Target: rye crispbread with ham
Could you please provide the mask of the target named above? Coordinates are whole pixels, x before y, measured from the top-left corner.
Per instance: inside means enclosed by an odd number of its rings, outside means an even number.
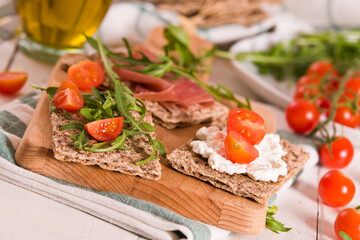
[[[172,129],[178,127],[183,127],[208,122],[215,122],[221,120],[222,117],[228,113],[228,108],[220,103],[215,101],[206,91],[191,80],[183,77],[175,79],[168,80],[142,74],[124,69],[114,69],[123,81],[127,82],[134,91],[134,96],[145,101],[148,110],[153,116],[154,122],[168,129]]]

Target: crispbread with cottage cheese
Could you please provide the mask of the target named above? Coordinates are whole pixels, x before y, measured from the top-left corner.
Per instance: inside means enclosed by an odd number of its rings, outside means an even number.
[[[161,165],[158,158],[142,165],[137,165],[134,163],[145,159],[150,156],[152,152],[152,148],[147,139],[144,135],[140,135],[128,137],[124,145],[127,148],[131,148],[131,150],[116,149],[111,151],[98,153],[78,150],[73,145],[72,134],[79,134],[79,130],[60,130],[61,126],[71,122],[85,122],[85,120],[78,111],[70,113],[72,118],[72,120],[67,119],[61,111],[57,109],[50,116],[53,134],[52,133],[54,157],[59,160],[71,162],[75,162],[87,165],[97,165],[102,168],[109,170],[116,171],[126,174],[139,176],[146,179],[157,180],[161,178]],[[144,122],[148,122],[152,123],[152,119],[150,115],[145,117]],[[151,133],[152,137],[155,138],[155,134]]]
[[[189,144],[184,145],[177,149],[167,156],[167,158],[171,163],[172,167],[183,173],[208,182],[217,187],[228,191],[238,196],[250,198],[260,203],[266,202],[275,192],[279,190],[282,185],[296,175],[306,162],[309,157],[308,153],[304,151],[302,147],[293,145],[285,139],[281,139],[281,144],[283,148],[287,153],[282,159],[286,162],[288,171],[287,176],[280,176],[277,182],[268,181],[268,182],[255,180],[245,174],[234,174],[232,175],[214,170],[208,165],[208,160],[193,152]]]

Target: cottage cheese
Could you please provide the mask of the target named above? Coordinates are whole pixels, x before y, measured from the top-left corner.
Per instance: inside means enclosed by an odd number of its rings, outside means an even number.
[[[203,127],[197,131],[196,135],[199,140],[193,141],[190,144],[193,151],[203,157],[208,159],[208,164],[214,169],[220,172],[224,172],[231,175],[236,174],[246,174],[255,180],[270,181],[276,182],[279,176],[283,176],[287,174],[287,164],[282,160],[282,156],[287,154],[282,148],[280,144],[280,139],[279,135],[273,134],[266,134],[260,144],[254,146],[259,152],[259,157],[250,163],[248,164],[240,164],[234,163],[227,159],[226,156],[224,143],[227,133],[226,128],[222,130],[216,127],[213,126],[209,127]]]

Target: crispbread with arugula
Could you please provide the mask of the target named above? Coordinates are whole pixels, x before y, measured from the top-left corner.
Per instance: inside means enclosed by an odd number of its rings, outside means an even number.
[[[125,174],[136,175],[149,180],[158,180],[161,176],[161,165],[158,158],[151,161],[145,164],[137,165],[136,163],[141,161],[150,157],[152,153],[152,148],[147,137],[143,135],[129,136],[123,144],[123,149],[119,148],[108,151],[96,152],[85,151],[85,150],[80,151],[74,147],[73,143],[72,136],[79,136],[81,130],[77,129],[61,130],[62,126],[65,126],[75,122],[78,123],[87,123],[86,119],[78,112],[69,113],[71,119],[66,118],[62,111],[57,108],[50,116],[52,128],[53,150],[55,158],[63,161],[76,162],[87,165],[97,165],[107,170],[118,171]],[[152,124],[152,118],[149,114],[144,118],[144,122]],[[152,137],[155,138],[155,134],[151,133]]]

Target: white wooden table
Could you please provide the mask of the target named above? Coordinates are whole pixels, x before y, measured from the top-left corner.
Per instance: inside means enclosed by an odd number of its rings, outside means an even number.
[[[9,183],[0,180],[0,239],[39,239],[77,239],[139,239],[137,236],[102,220],[85,213]],[[327,169],[317,166],[305,171],[298,179],[294,185],[279,195],[275,203],[279,208],[276,218],[287,226],[294,228],[288,233],[275,234],[267,230],[256,236],[247,236],[233,233],[228,236],[226,240],[249,239],[331,239],[336,238],[333,228],[333,223],[337,214],[342,209],[335,209],[324,206],[319,199],[317,192],[318,181]],[[7,70],[18,70],[28,72],[29,78],[26,86],[15,96],[0,95],[0,107],[18,97],[33,91],[28,84],[33,83],[41,86],[45,85],[53,66],[49,64],[36,61],[26,56],[15,48],[16,39],[0,42],[0,71]],[[221,82],[238,94],[246,94],[254,100],[262,100],[242,84],[231,64],[224,60],[216,60],[212,77],[212,82]],[[358,147],[353,161],[344,171],[352,178],[356,185],[357,189],[356,195],[348,207],[355,207],[360,204],[360,150]],[[278,124],[286,124],[281,118]]]

